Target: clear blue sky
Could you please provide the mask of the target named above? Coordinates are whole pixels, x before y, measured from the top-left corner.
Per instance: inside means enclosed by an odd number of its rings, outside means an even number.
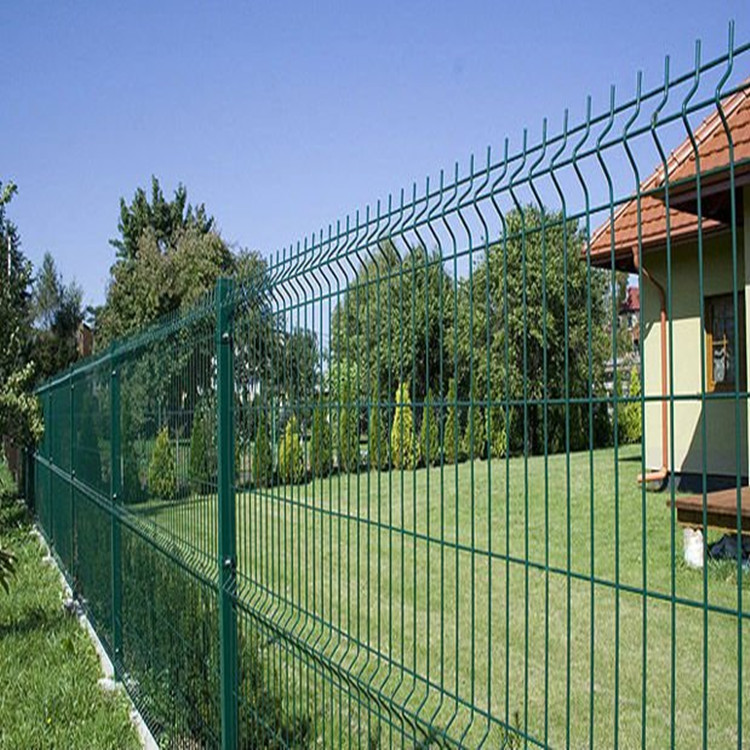
[[[729,18],[737,20],[737,40],[750,40],[750,2],[687,1],[683,2],[407,2],[316,2],[217,3],[181,2],[5,2],[0,20],[0,180],[14,179],[20,191],[9,212],[21,231],[24,251],[37,264],[46,250],[52,251],[66,279],[77,278],[89,303],[101,303],[114,253],[107,240],[115,236],[120,195],[128,198],[155,173],[169,194],[181,180],[193,201],[205,202],[227,241],[268,254],[368,203],[493,145],[499,147],[506,135],[517,145],[525,125],[536,136],[544,115],[557,124],[567,106],[573,119],[582,117],[586,93],[601,107],[607,104],[610,83],[632,92],[636,70],[643,69],[646,84],[655,84],[663,74],[663,56],[670,53],[675,71],[692,64],[694,39],[702,38],[705,60],[725,50]]]

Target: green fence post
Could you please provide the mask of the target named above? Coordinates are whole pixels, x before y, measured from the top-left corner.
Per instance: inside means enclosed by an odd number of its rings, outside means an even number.
[[[229,302],[233,282],[228,279],[219,279],[216,288],[216,352],[218,368],[218,405],[217,434],[218,458],[218,540],[221,686],[222,750],[233,750],[238,746],[237,659],[237,619],[233,601],[236,591],[236,555],[234,473],[233,367],[232,311]]]
[[[69,435],[68,458],[68,475],[70,506],[70,559],[68,563],[74,581],[78,580],[78,564],[77,545],[75,495],[74,482],[76,474],[75,469],[75,436],[74,413],[75,385],[74,370],[71,368],[69,376]]]
[[[115,352],[117,343],[113,342],[111,346],[110,361],[111,370],[110,377],[110,484],[112,506],[110,510],[111,528],[111,585],[112,607],[112,636],[113,664],[116,679],[121,678],[122,652],[122,597],[121,574],[121,529],[116,507],[122,502],[121,493],[121,458],[120,379]]]

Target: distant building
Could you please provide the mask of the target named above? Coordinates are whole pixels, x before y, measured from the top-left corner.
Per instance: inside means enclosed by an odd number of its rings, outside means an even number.
[[[627,288],[625,300],[621,306],[619,312],[622,321],[626,324],[627,328],[630,333],[634,350],[638,351],[640,338],[639,323],[640,301],[640,292],[638,286],[631,286]]]
[[[93,352],[94,335],[92,329],[84,321],[79,326],[76,335],[76,346],[79,359],[90,356]]]

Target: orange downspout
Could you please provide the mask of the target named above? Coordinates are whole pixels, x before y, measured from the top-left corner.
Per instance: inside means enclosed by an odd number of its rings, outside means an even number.
[[[662,449],[662,465],[658,470],[638,476],[638,482],[663,482],[669,474],[668,465],[668,441],[667,418],[667,324],[666,295],[663,286],[651,276],[646,268],[641,266],[637,247],[634,247],[632,252],[635,269],[637,272],[640,266],[644,277],[657,289],[660,299],[661,378],[662,401],[661,405]]]

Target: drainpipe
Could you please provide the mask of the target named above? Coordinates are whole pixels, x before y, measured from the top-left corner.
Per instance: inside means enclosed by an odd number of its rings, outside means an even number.
[[[668,440],[667,417],[667,327],[666,294],[663,286],[651,276],[647,269],[640,264],[638,248],[634,247],[632,252],[634,265],[637,272],[641,268],[643,275],[656,289],[659,295],[660,302],[661,376],[662,401],[661,406],[662,457],[662,465],[658,470],[638,476],[637,482],[663,482],[669,474],[668,465]]]

